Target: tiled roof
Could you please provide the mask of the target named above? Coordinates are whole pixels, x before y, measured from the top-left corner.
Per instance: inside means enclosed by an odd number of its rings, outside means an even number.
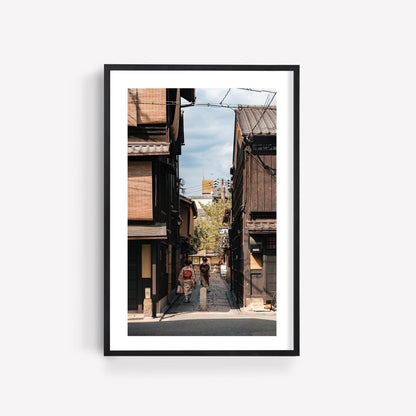
[[[262,231],[275,231],[276,229],[276,220],[257,220],[253,221],[247,221],[247,228],[249,232]]]
[[[161,224],[157,225],[136,226],[128,225],[128,238],[140,237],[144,237],[163,238],[161,239],[167,238],[166,224],[160,225]]]
[[[237,121],[244,136],[249,135],[251,132],[255,135],[276,135],[276,106],[264,107],[240,107],[235,110]]]
[[[142,155],[169,154],[169,143],[128,143],[128,156]]]

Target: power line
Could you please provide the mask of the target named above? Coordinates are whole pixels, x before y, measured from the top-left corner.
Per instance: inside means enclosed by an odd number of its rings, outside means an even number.
[[[252,139],[254,130],[257,126],[271,104],[277,92],[273,92],[273,96],[268,95],[265,102],[264,109],[261,115],[252,129],[248,135],[248,141],[250,144],[253,140]],[[250,152],[247,153],[268,172],[273,176],[277,175],[276,174],[276,169],[272,168],[264,163],[262,159],[256,154],[254,155]]]
[[[229,88],[222,100],[221,100],[219,104],[221,105],[225,99],[228,95],[231,90],[231,88]]]
[[[273,176],[277,175],[276,174],[276,169],[269,166],[265,164],[257,154],[254,155],[250,152],[246,152],[259,164],[268,172]]]
[[[197,191],[202,189],[202,187],[186,187],[185,185],[184,189],[186,189],[188,191]]]
[[[247,88],[236,88],[240,90],[245,90],[253,92],[259,92],[263,93],[264,92],[269,93],[273,93],[276,91],[264,90],[259,90]]]
[[[269,108],[271,103],[276,95],[276,93],[275,91],[269,102],[265,107],[261,115],[254,126],[251,130],[248,136],[251,137],[253,136],[254,129],[255,129],[266,112],[268,108]],[[268,97],[265,104],[265,106],[267,102],[269,97]]]
[[[271,105],[272,101],[273,101],[274,97],[276,94],[275,92],[274,95],[270,97],[270,95],[268,95],[268,97],[266,99],[265,105],[267,106]],[[269,104],[267,104],[267,100],[269,99]]]
[[[253,107],[264,108],[264,105],[241,104],[230,104],[210,103],[195,103],[193,104],[185,107],[205,106],[210,107],[220,107],[234,109],[238,109],[240,106],[245,107]],[[148,102],[142,102],[136,103],[134,104],[141,105],[157,105],[161,106],[170,105],[176,105],[180,104],[180,102],[168,101],[164,103]]]
[[[186,187],[185,185],[184,189],[186,189],[188,191],[196,191],[202,189],[202,187]]]

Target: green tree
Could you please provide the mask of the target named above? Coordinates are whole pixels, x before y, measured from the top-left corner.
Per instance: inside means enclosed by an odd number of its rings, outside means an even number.
[[[231,208],[231,200],[220,200],[217,201],[210,204],[201,205],[204,213],[195,220],[194,231],[195,229],[195,237],[193,242],[198,250],[210,250],[222,255],[223,251],[221,245],[224,236],[219,234],[219,229],[223,224],[222,219],[223,221],[224,212],[226,208]]]

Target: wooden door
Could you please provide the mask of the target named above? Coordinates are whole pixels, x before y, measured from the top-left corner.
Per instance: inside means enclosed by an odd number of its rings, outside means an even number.
[[[159,259],[160,275],[159,273],[160,278],[158,286],[158,299],[160,299],[167,295],[168,295],[168,279],[169,273],[168,248],[167,244],[160,244]]]
[[[250,297],[257,298],[261,298],[263,295],[263,285],[264,287],[263,278],[263,274],[261,269],[259,270],[251,270],[250,275]]]
[[[273,251],[272,253],[268,253],[264,255],[265,288],[266,300],[272,300],[274,295],[276,294],[276,255]]]
[[[128,310],[137,310],[139,313],[142,312],[143,295],[142,292],[143,292],[141,275],[141,252],[139,243],[136,241],[131,241],[131,239],[128,243]]]

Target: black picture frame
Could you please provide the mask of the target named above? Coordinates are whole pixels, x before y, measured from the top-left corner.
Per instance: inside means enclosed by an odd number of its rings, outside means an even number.
[[[110,64],[105,64],[104,69],[104,180],[104,326],[104,356],[111,356],[300,356],[300,300],[299,296],[300,286],[299,266],[300,256],[299,249],[300,245],[299,212],[299,178],[300,92],[300,65],[194,65]],[[111,337],[110,328],[110,266],[111,262],[110,243],[110,203],[111,199],[110,190],[110,135],[111,131],[110,118],[110,106],[111,102],[110,85],[111,74],[117,71],[285,71],[293,73],[293,349],[287,350],[143,350],[112,350],[110,346]]]

